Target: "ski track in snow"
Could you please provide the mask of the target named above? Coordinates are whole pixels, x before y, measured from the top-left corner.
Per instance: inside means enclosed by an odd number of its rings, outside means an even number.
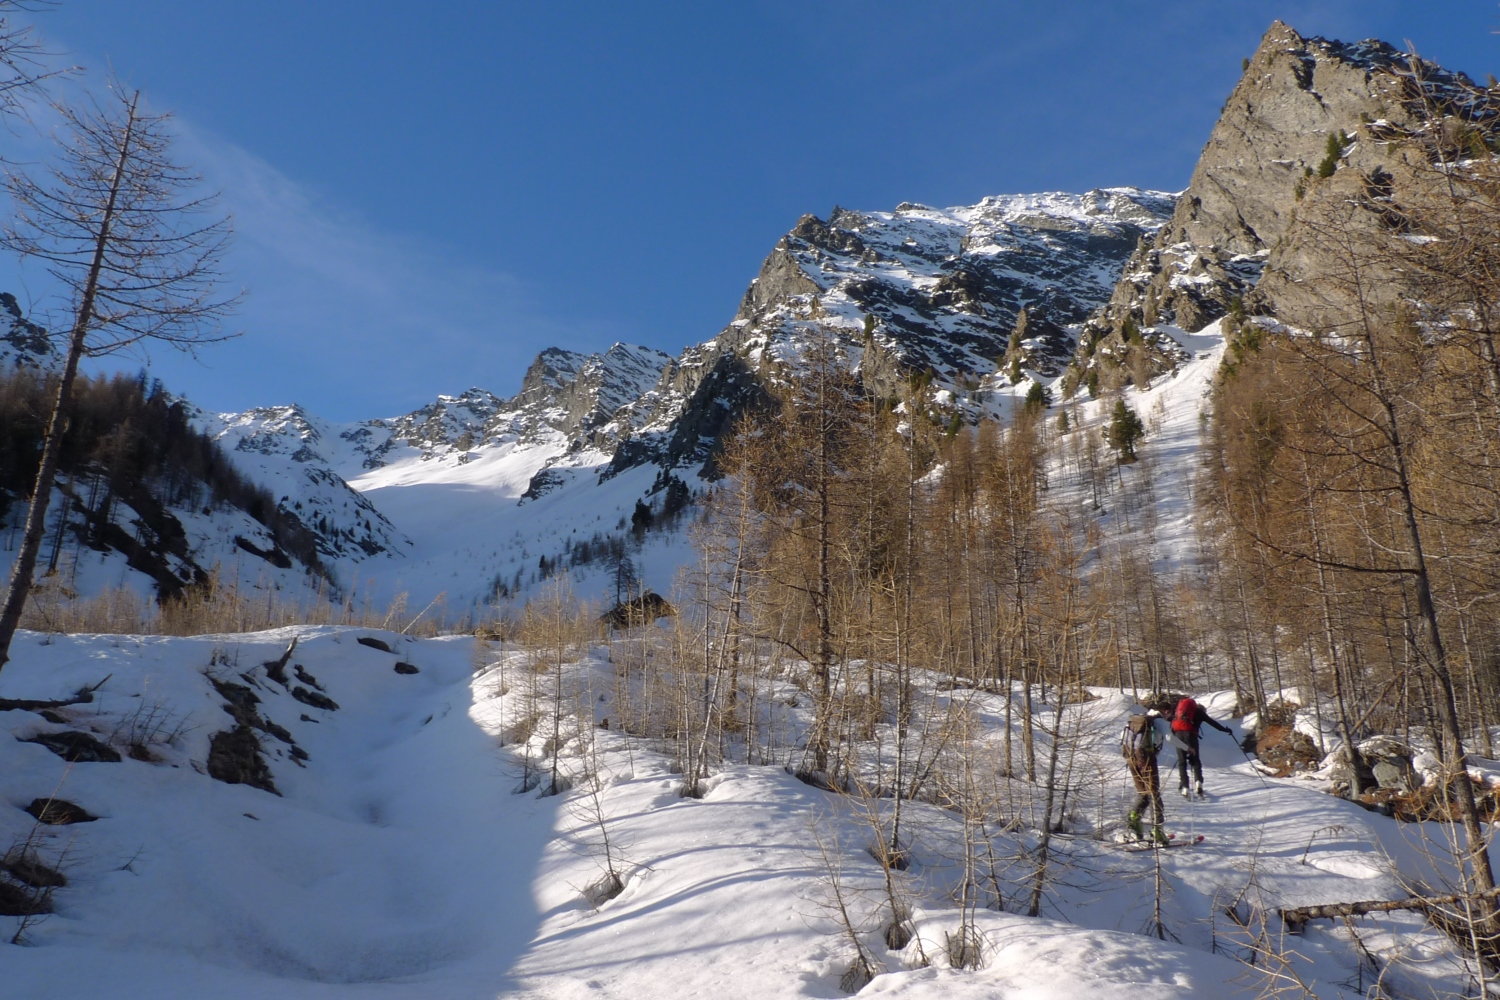
[[[835,997],[852,953],[829,919],[813,835],[815,822],[841,863],[866,940],[884,971],[861,994],[909,997],[1166,998],[1253,996],[1241,965],[1211,949],[1226,946],[1222,908],[1254,875],[1274,905],[1400,895],[1374,844],[1403,857],[1408,829],[1325,794],[1319,781],[1258,778],[1230,738],[1211,730],[1203,738],[1209,802],[1183,803],[1164,759],[1169,827],[1205,843],[1161,856],[1169,877],[1165,923],[1181,943],[1161,943],[1141,933],[1150,914],[1152,853],[1132,854],[1090,837],[1057,837],[1053,848],[1071,860],[1066,877],[1051,885],[1042,920],[982,909],[975,916],[989,956],[982,970],[911,969],[879,942],[877,867],[865,850],[869,837],[843,798],[805,786],[777,767],[729,765],[700,800],[683,799],[663,756],[601,730],[604,810],[630,873],[624,893],[595,911],[579,895],[600,873],[578,792],[547,798],[517,793],[520,765],[497,741],[507,712],[495,672],[474,678],[471,640],[381,636],[422,672],[398,676],[394,656],[356,643],[360,630],[306,627],[249,635],[183,639],[21,634],[16,657],[0,676],[0,697],[57,698],[112,673],[97,702],[63,710],[71,727],[111,736],[143,705],[168,708],[187,731],[176,744],[156,747],[162,761],[72,764],[21,738],[61,728],[28,711],[0,712],[0,724],[17,739],[0,741],[0,839],[14,843],[33,828],[24,804],[57,793],[101,817],[96,823],[42,828],[45,854],[66,853],[70,885],[56,894],[57,913],[28,931],[29,947],[0,946],[7,994],[32,998],[312,998]],[[311,759],[297,768],[276,739],[263,737],[282,797],[199,774],[212,734],[232,725],[203,673],[218,652],[217,677],[257,683],[261,715],[286,727]],[[930,955],[959,919],[946,894],[955,873],[956,815],[913,803],[908,820],[920,896],[915,918]],[[1086,707],[1084,773],[1098,772],[1098,800],[1075,804],[1108,837],[1130,793],[1115,745],[1128,698],[1103,690]],[[1296,945],[1325,999],[1356,995],[1337,986],[1357,961],[1344,931],[1317,923]],[[294,657],[342,707],[314,710],[294,700],[255,665],[277,657],[294,633],[302,638]],[[1443,956],[1442,940],[1416,920],[1382,920],[1410,953]],[[1000,695],[974,694],[973,707],[991,740],[1004,710]],[[602,647],[573,672],[605,678],[609,669]],[[1208,694],[1203,703],[1221,719],[1233,696]]]

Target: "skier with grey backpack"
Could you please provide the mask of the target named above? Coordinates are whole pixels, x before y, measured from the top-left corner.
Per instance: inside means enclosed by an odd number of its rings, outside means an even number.
[[[1174,735],[1170,722],[1154,708],[1129,717],[1122,732],[1121,749],[1138,795],[1127,815],[1127,827],[1137,841],[1147,840],[1143,825],[1144,810],[1149,803],[1152,810],[1152,824],[1149,843],[1155,846],[1168,846],[1170,839],[1165,830],[1164,811],[1157,758],[1162,748],[1169,743],[1183,752],[1188,746]]]

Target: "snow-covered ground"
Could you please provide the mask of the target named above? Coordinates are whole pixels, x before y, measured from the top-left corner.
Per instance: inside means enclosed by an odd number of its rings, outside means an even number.
[[[987,957],[977,971],[949,969],[942,944],[960,918],[950,894],[957,875],[960,817],[936,806],[910,806],[913,919],[930,964],[920,968],[915,944],[893,953],[880,940],[880,870],[866,850],[873,837],[851,799],[804,786],[778,766],[727,766],[700,800],[685,799],[665,756],[612,730],[595,730],[600,812],[626,882],[623,894],[595,908],[584,893],[601,875],[601,835],[587,786],[552,798],[524,792],[520,759],[503,744],[530,680],[519,654],[476,656],[469,638],[413,639],[382,632],[394,654],[356,643],[366,631],[310,627],[196,639],[23,635],[0,679],[0,698],[59,698],[104,680],[93,702],[56,710],[57,723],[33,711],[0,712],[0,789],[0,846],[31,840],[70,880],[54,896],[56,913],[23,930],[23,945],[0,944],[0,974],[10,995],[32,998],[287,997],[834,997],[854,951],[832,920],[825,850],[839,868],[854,921],[879,973],[861,996],[1170,998],[1256,996],[1257,983],[1224,908],[1240,897],[1268,906],[1401,895],[1385,852],[1415,866],[1411,830],[1324,793],[1320,782],[1263,779],[1227,737],[1209,730],[1204,749],[1209,801],[1168,800],[1168,826],[1202,844],[1162,853],[1164,942],[1148,935],[1156,854],[1127,852],[1109,841],[1128,792],[1115,741],[1129,699],[1114,691],[1074,709],[1091,796],[1074,804],[1076,833],[1055,838],[1058,860],[1040,919],[981,907],[975,918]],[[1440,996],[1459,985],[1445,940],[1413,918],[1362,919],[1356,927],[1400,996]],[[211,736],[233,725],[211,678],[253,690],[261,719],[279,726],[308,759],[299,766],[291,743],[263,734],[278,795],[205,775]],[[1328,999],[1357,996],[1360,958],[1347,928],[1321,923],[1288,943],[1296,970]],[[123,751],[136,741],[156,759],[68,764],[29,737],[68,730],[87,731]],[[610,714],[610,649],[598,646],[567,671],[569,689]],[[23,807],[56,795],[100,818],[71,826],[36,826]],[[1025,871],[1035,833],[991,833],[1010,869]],[[1000,696],[974,693],[971,708],[989,740],[1001,723]],[[266,666],[297,636],[286,686],[269,678]],[[315,708],[287,692],[312,690],[311,676],[339,708]],[[1207,693],[1203,702],[1221,718],[1231,698]],[[18,919],[0,918],[6,940]],[[398,659],[420,672],[396,673]]]
[[[1121,398],[1138,413],[1147,430],[1137,449],[1142,462],[1118,470],[1123,480],[1136,487],[1144,474],[1151,477],[1146,524],[1131,526],[1149,546],[1157,570],[1170,572],[1194,562],[1199,544],[1193,490],[1199,470],[1204,418],[1214,378],[1222,361],[1225,345],[1220,319],[1193,335],[1174,327],[1158,328],[1192,356],[1171,375],[1159,377],[1145,390],[1127,386],[1119,395],[1081,402],[1076,412],[1078,426],[1102,430],[1108,425],[1115,398]],[[1083,503],[1083,497],[1075,491],[1074,502]],[[1106,460],[1114,465],[1112,453]]]

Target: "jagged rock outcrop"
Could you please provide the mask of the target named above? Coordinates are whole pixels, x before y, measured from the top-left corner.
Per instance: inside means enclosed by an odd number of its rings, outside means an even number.
[[[942,210],[906,202],[891,212],[857,212],[835,207],[826,221],[808,214],[774,247],[743,297],[733,321],[713,340],[687,349],[664,373],[651,396],[632,406],[632,415],[646,411],[638,431],[621,442],[606,475],[646,462],[672,467],[711,463],[714,446],[735,415],[757,398],[768,362],[792,363],[813,331],[831,332],[848,345],[866,381],[877,391],[889,391],[904,373],[930,370],[940,384],[964,389],[997,372],[1010,383],[1057,376],[1073,353],[1075,327],[1111,294],[1119,270],[1137,243],[1164,223],[1174,203],[1171,194],[1115,187],[1077,195],[1053,193],[988,198],[976,205]]]
[[[510,420],[510,430],[524,438],[545,426],[567,438],[570,452],[588,447],[612,450],[622,434],[631,430],[630,411],[620,412],[654,386],[673,360],[668,354],[651,348],[617,343],[604,353],[590,356],[553,347],[542,352],[527,371],[521,390],[506,408],[518,414]]]
[[[1317,274],[1318,261],[1286,252],[1295,243],[1298,210],[1349,185],[1402,183],[1391,175],[1400,166],[1388,153],[1389,140],[1418,132],[1428,125],[1435,107],[1421,96],[1438,94],[1440,105],[1467,116],[1493,117],[1490,92],[1463,77],[1420,62],[1415,67],[1403,52],[1376,40],[1348,44],[1302,36],[1279,20],[1271,26],[1227,101],[1169,223],[1133,253],[1108,304],[1085,324],[1068,389],[1086,380],[1095,389],[1161,374],[1185,355],[1169,328],[1194,332],[1249,300],[1251,310],[1276,313],[1279,300],[1295,294],[1302,275]]]

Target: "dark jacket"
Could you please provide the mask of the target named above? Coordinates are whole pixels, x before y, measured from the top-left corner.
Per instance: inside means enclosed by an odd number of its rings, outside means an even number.
[[[1195,743],[1201,737],[1201,729],[1204,724],[1209,725],[1228,735],[1233,735],[1230,728],[1212,719],[1200,703],[1196,708],[1191,723],[1191,729],[1185,733],[1178,735],[1188,735]]]

